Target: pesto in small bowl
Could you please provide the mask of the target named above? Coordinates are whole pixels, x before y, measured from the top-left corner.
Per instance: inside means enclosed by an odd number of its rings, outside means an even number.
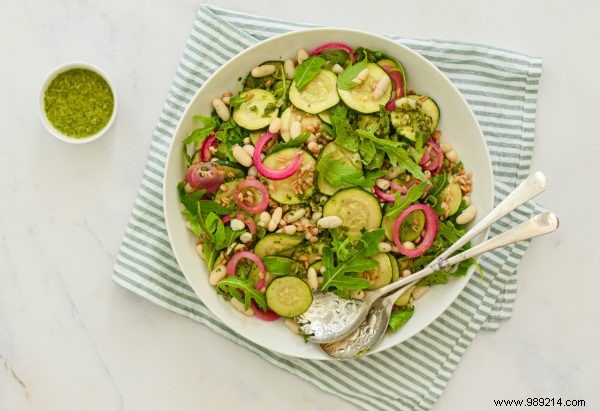
[[[50,133],[61,140],[72,143],[83,143],[92,141],[100,137],[109,127],[113,121],[116,110],[116,100],[114,90],[106,76],[98,69],[86,63],[71,63],[58,68],[49,76],[41,90],[40,101],[40,113],[42,121]]]

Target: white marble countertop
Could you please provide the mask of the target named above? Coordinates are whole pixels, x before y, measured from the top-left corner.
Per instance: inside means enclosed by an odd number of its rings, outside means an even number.
[[[116,286],[111,280],[112,265],[142,171],[150,138],[199,3],[188,0],[107,1],[3,0],[0,4],[0,305],[0,410],[236,410],[351,410],[356,408],[273,366],[200,325],[162,309]],[[586,400],[587,409],[600,409],[600,312],[597,295],[600,288],[600,196],[598,189],[600,146],[596,123],[600,86],[596,73],[600,63],[596,42],[600,38],[598,2],[523,1],[481,2],[462,0],[452,3],[427,1],[395,2],[393,7],[380,0],[361,2],[368,10],[343,1],[320,2],[318,9],[291,2],[229,0],[212,2],[216,5],[270,16],[383,32],[396,32],[408,37],[429,37],[486,43],[542,56],[545,64],[540,92],[534,167],[552,175],[552,187],[540,200],[562,218],[559,233],[535,241],[520,268],[519,295],[514,316],[497,333],[483,333],[473,342],[435,410],[494,410],[493,400],[544,397]],[[38,119],[37,102],[39,84],[52,68],[71,59],[96,63],[110,73],[118,89],[120,108],[115,126],[105,138],[90,145],[71,146],[50,138]]]

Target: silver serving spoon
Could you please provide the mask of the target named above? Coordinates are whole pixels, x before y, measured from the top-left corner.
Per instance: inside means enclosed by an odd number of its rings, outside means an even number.
[[[375,301],[368,313],[366,318],[352,334],[338,341],[331,343],[321,344],[322,350],[331,357],[342,360],[352,359],[363,355],[372,349],[381,340],[387,329],[393,305],[398,298],[420,279],[442,269],[497,248],[520,241],[550,233],[558,228],[558,219],[553,213],[544,212],[521,224],[499,235],[448,259],[438,262],[435,266],[430,265],[424,269],[400,281],[407,285],[390,295]]]
[[[350,299],[346,300],[332,293],[315,293],[311,305],[307,311],[293,320],[299,325],[299,331],[306,336],[309,341],[317,343],[329,343],[337,341],[349,335],[360,325],[367,315],[372,304],[381,297],[394,291],[406,284],[405,280],[412,282],[412,275],[402,280],[373,291],[365,293],[364,299],[360,300]],[[431,262],[428,267],[432,267],[456,252],[464,245],[499,219],[542,192],[547,188],[549,181],[547,176],[541,172],[536,172],[525,180],[489,213],[477,223],[455,243]]]

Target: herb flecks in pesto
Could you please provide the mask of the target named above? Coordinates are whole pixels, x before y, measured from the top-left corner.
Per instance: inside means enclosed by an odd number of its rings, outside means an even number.
[[[61,73],[55,77],[45,91],[44,100],[44,107],[46,115],[51,125],[64,135],[73,138],[84,138],[92,136],[102,130],[110,120],[114,107],[114,98],[111,88],[103,77],[91,70],[80,68],[74,68]]]

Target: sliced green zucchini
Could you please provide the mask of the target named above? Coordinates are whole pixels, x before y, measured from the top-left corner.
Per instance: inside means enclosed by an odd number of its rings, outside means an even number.
[[[290,205],[302,203],[304,201],[314,193],[314,184],[304,185],[299,188],[301,192],[296,192],[298,174],[302,172],[300,168],[296,173],[286,179],[278,180],[270,180],[265,178],[267,187],[269,188],[270,197],[280,203]],[[288,148],[276,152],[266,157],[263,161],[264,165],[271,169],[279,169],[284,167],[291,162],[297,150],[296,148]],[[316,163],[315,159],[306,151],[302,151],[302,167],[312,163]]]
[[[276,313],[284,317],[294,317],[303,313],[310,307],[313,298],[312,293],[307,283],[297,277],[289,276],[275,278],[266,290],[266,299],[268,307]]]
[[[272,255],[291,256],[297,246],[298,246],[302,243],[304,239],[303,235],[290,235],[279,233],[272,233],[264,236],[256,245],[254,249],[254,253],[261,258]]]
[[[362,170],[362,165],[360,156],[358,153],[354,153],[340,146],[333,142],[331,142],[324,147],[319,157],[319,161],[327,157],[331,158],[333,160],[342,160],[345,164],[350,165],[360,171]],[[347,185],[342,185],[338,187],[334,187],[330,184],[319,174],[317,178],[317,184],[320,192],[327,195],[332,195],[339,190],[347,187]]]
[[[391,122],[398,133],[412,141],[416,140],[417,134],[423,134],[428,137],[436,128],[438,123],[440,114],[439,109],[435,102],[429,97],[417,95],[410,95],[397,100],[396,101],[397,108],[391,112]]]
[[[361,276],[371,282],[371,286],[366,289],[368,290],[374,290],[382,287],[390,283],[392,279],[393,271],[392,267],[391,262],[388,255],[384,253],[379,253],[374,255],[370,258],[378,262],[380,264],[371,270],[361,273]]]
[[[377,198],[363,189],[355,188],[349,188],[337,192],[326,202],[323,208],[323,216],[329,216],[334,215],[339,216],[342,220],[342,226],[346,228],[348,236],[354,238],[360,237],[363,230],[369,231],[380,227],[382,219],[381,209]]]
[[[403,65],[396,61],[389,59],[385,59],[378,61],[378,65],[382,67],[387,65],[393,67],[400,77],[401,78],[394,78],[395,75],[393,74],[390,75],[393,83],[396,83],[396,88],[402,86],[402,96],[406,95],[406,88],[407,82],[406,73],[404,69]],[[395,95],[398,96],[398,94]]]
[[[272,120],[278,115],[278,109],[276,105],[276,99],[274,95],[266,90],[258,89],[252,89],[240,93],[240,96],[244,96],[249,99],[243,103],[238,107],[234,109],[233,115],[233,119],[239,126],[249,130],[257,130],[268,126]],[[252,96],[250,99],[248,96]]]
[[[249,137],[253,145],[257,145],[256,144],[261,136],[265,133],[266,130],[261,130],[257,131],[253,131],[249,133]]]
[[[374,99],[371,84],[376,83],[384,76],[389,76],[381,67],[373,63],[369,63],[367,66],[369,73],[368,77],[358,85],[346,90],[338,88],[339,95],[343,102],[351,108],[361,113],[368,114],[378,112],[381,105],[385,105],[391,98],[392,89],[391,80],[388,87],[379,99]]]
[[[316,114],[335,106],[339,101],[339,96],[336,89],[337,81],[337,77],[332,71],[321,69],[319,73],[300,91],[297,89],[295,80],[293,81],[289,91],[289,98],[293,105],[307,113]]]
[[[411,287],[396,300],[395,305],[400,307],[408,305],[411,297],[412,293],[416,287],[416,285]]]
[[[440,206],[443,202],[447,204],[448,208],[448,217],[456,213],[460,207],[462,199],[462,192],[458,183],[449,183],[440,194],[438,204],[438,210],[440,213],[444,213]]]
[[[245,177],[244,171],[227,161],[222,160],[215,163],[215,168],[221,172],[222,172],[225,180],[226,181],[234,179],[239,179]]]
[[[222,205],[222,200],[227,197],[230,201],[230,204],[234,204],[233,197],[232,199],[232,194],[235,189],[240,182],[244,180],[237,178],[239,179],[232,180],[224,183],[228,190],[223,190],[219,189],[215,194],[214,201]]]
[[[281,129],[280,133],[283,140],[286,142],[290,140],[290,135],[289,133],[291,125],[294,121],[300,121],[302,127],[300,131],[305,132],[310,127],[315,128],[320,126],[321,122],[318,116],[304,112],[304,111],[294,108],[290,105],[281,115]]]
[[[320,112],[318,115],[321,120],[327,124],[332,125],[332,121],[329,113],[327,109],[326,111]]]
[[[260,271],[257,265],[256,264],[252,264],[252,265],[249,272],[248,273],[248,277],[252,282],[253,286],[256,287],[256,286],[260,280]],[[268,286],[273,279],[278,277],[267,271],[265,274],[264,281],[265,279],[265,284],[268,288]]]
[[[402,241],[414,241],[422,232],[425,222],[425,217],[423,211],[417,210],[412,212],[407,216],[402,225],[401,238]],[[390,218],[384,215],[382,223],[382,228],[384,228],[385,236],[388,240],[393,241],[393,228],[395,224],[396,218]]]
[[[306,242],[301,246],[294,251],[293,256],[296,259],[305,259],[309,265],[321,260],[322,260],[322,256],[323,248],[330,244],[322,238],[318,241],[313,243]]]
[[[390,259],[390,263],[392,268],[392,282],[394,282],[398,280],[400,276],[399,264],[395,257],[391,254],[387,254],[389,259]]]

